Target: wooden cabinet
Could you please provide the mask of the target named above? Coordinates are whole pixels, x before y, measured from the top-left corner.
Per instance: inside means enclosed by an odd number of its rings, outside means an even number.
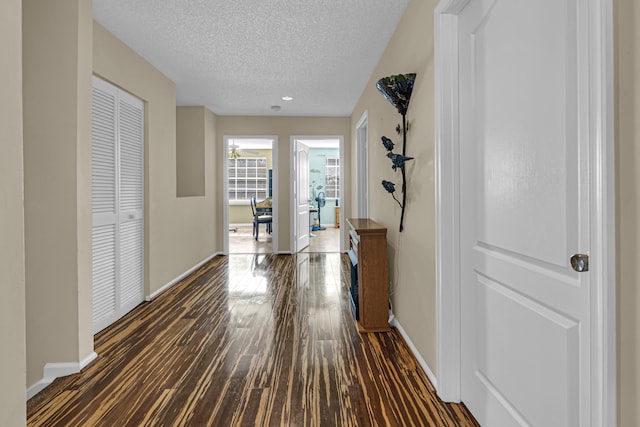
[[[338,228],[340,227],[340,206],[336,206],[335,209],[335,227]]]
[[[349,227],[350,243],[350,254],[353,269],[352,280],[351,286],[358,289],[352,295],[353,305],[354,316],[356,316],[360,330],[366,332],[375,332],[386,331],[390,329],[388,322],[388,302],[389,298],[388,289],[388,268],[387,257],[386,228],[367,218],[350,218],[345,221]],[[355,260],[358,266],[353,266]]]

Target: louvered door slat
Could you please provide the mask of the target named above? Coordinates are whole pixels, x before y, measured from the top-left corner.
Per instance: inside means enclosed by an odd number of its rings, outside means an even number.
[[[133,307],[142,300],[143,262],[143,224],[141,212],[143,207],[144,134],[143,119],[143,105],[139,100],[128,96],[123,96],[119,99],[120,149],[120,210],[125,213],[126,222],[121,224],[120,233],[120,265],[121,303],[124,308]]]
[[[142,196],[143,192],[143,163],[144,155],[143,110],[138,99],[123,98],[119,101],[120,113],[120,209],[124,211],[142,209],[143,200]]]
[[[116,213],[116,177],[115,173],[116,159],[115,123],[116,117],[116,100],[114,95],[94,86],[93,90],[92,150],[93,189],[92,193],[93,203],[93,213]]]
[[[93,260],[92,264],[93,272],[93,313],[94,323],[99,323],[104,319],[113,315],[116,310],[116,290],[115,286],[116,276],[116,236],[115,225],[105,225],[101,226],[93,227],[92,237],[93,249]]]
[[[120,272],[121,294],[121,302],[122,306],[127,307],[133,304],[136,305],[143,299],[142,291],[143,269],[143,251],[142,242],[143,224],[142,220],[132,220],[121,225],[120,236]]]
[[[144,181],[144,106],[143,102],[100,79],[94,77],[93,104],[93,253],[94,333],[103,329],[143,301],[144,261],[143,211]]]

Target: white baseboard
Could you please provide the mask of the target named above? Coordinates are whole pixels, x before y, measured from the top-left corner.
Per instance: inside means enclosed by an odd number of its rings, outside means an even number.
[[[151,294],[145,297],[145,301],[149,302],[154,300],[158,296],[179,282],[206,263],[216,256],[223,255],[221,252],[216,252],[203,260],[199,262],[194,266],[180,275],[173,279],[162,287]]]
[[[437,383],[437,379],[435,375],[432,371],[411,340],[393,313],[390,312],[390,322],[391,326],[396,327],[400,333],[418,361],[418,362],[423,369],[425,373],[436,390],[436,392],[438,388]]]
[[[85,367],[97,358],[97,354],[93,352],[80,362],[60,363],[47,363],[43,369],[43,378],[31,386],[27,390],[26,399],[28,400],[48,386],[57,378],[62,377],[80,372]]]

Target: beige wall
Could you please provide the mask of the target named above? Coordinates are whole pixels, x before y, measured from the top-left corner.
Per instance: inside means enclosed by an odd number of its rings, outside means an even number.
[[[224,144],[224,136],[278,136],[278,154],[278,170],[274,170],[274,179],[277,172],[278,180],[277,196],[278,200],[278,227],[276,231],[278,238],[278,247],[275,251],[287,253],[291,251],[290,232],[291,227],[290,168],[290,136],[311,136],[344,135],[345,153],[344,165],[351,164],[350,147],[350,119],[346,117],[245,117],[227,116],[218,116],[217,144]],[[348,209],[351,197],[349,173],[345,171],[345,205],[344,210]],[[219,223],[217,228],[222,229],[222,204],[218,204]],[[219,235],[218,247],[222,247],[222,240],[224,236]],[[222,170],[218,168],[218,179],[222,180]]]
[[[435,319],[434,231],[432,222],[422,219],[435,217],[433,147],[433,10],[437,2],[413,0],[351,116],[353,129],[366,108],[368,112],[370,155],[370,216],[389,227],[389,245],[394,312],[430,368],[437,372]],[[616,128],[616,148],[618,300],[618,426],[640,426],[640,416],[640,307],[640,264],[638,257],[640,246],[640,119],[638,115],[640,100],[640,32],[636,27],[640,19],[640,6],[633,0],[614,0]],[[408,136],[407,154],[417,158],[408,169],[408,203],[405,221],[405,233],[397,233],[399,210],[378,187],[381,179],[401,180],[391,172],[379,139],[384,134],[396,142],[400,140],[392,129],[400,117],[375,89],[375,81],[383,75],[418,72],[408,117],[413,124]],[[354,167],[351,178],[355,183],[356,176]],[[356,197],[353,193],[352,202],[355,207]]]
[[[390,290],[394,314],[432,370],[437,370],[436,351],[435,227],[434,138],[433,11],[437,0],[412,0],[409,5],[399,25],[358,102],[351,118],[352,140],[356,141],[355,128],[364,111],[368,111],[369,175],[369,217],[387,227]],[[399,190],[402,182],[400,172],[394,172],[380,139],[383,135],[389,137],[401,148],[402,139],[395,131],[396,124],[401,123],[401,117],[393,106],[376,90],[375,83],[387,75],[417,73],[416,81],[407,116],[411,126],[407,136],[406,154],[415,158],[406,168],[407,184],[407,199],[403,233],[399,232],[400,207],[380,185],[383,179],[394,182]],[[351,171],[352,182],[356,183],[356,169],[353,161]],[[357,206],[355,192],[351,198],[352,206]],[[355,157],[355,143],[351,154]]]
[[[2,293],[0,300],[0,337],[2,337],[2,349],[0,353],[0,426],[19,426],[25,424],[26,363],[25,354],[25,283],[23,195],[22,74],[22,43],[21,0],[5,0],[0,3],[0,56],[4,65],[0,67],[0,208],[2,219],[0,223],[0,286]]]
[[[176,112],[176,153],[177,197],[205,196],[205,131],[204,122],[206,109],[200,106],[192,107],[177,107]]]
[[[250,205],[249,203],[242,205],[229,205],[228,220],[229,224],[251,224],[253,220],[253,217]],[[242,157],[266,157],[267,161],[267,168],[270,169],[273,167],[272,156],[273,150],[251,150],[257,152],[257,154],[247,153],[243,152]]]
[[[640,22],[640,6],[636,0],[614,0],[615,56],[616,136],[617,222],[618,338],[618,386],[619,426],[640,426],[640,341],[640,294],[639,289],[640,269],[640,131],[640,32],[637,27]]]
[[[150,295],[201,261],[219,250],[215,244],[218,238],[216,229],[218,212],[215,208],[218,194],[213,166],[217,156],[214,146],[216,127],[216,117],[209,110],[199,107],[203,113],[200,127],[204,126],[204,157],[205,195],[196,197],[177,197],[176,170],[176,109],[175,84],[97,23],[94,23],[94,73],[129,92],[145,101],[146,134],[145,153],[145,294]]]
[[[93,349],[91,309],[91,123],[91,0],[63,0],[55,2],[23,0],[24,154],[27,345],[27,385],[32,385],[42,377],[46,363],[78,363],[90,355]]]

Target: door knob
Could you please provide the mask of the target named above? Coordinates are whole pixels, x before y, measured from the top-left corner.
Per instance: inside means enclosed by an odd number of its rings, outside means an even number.
[[[571,267],[577,272],[584,272],[589,271],[589,256],[584,254],[574,254],[570,259]]]

